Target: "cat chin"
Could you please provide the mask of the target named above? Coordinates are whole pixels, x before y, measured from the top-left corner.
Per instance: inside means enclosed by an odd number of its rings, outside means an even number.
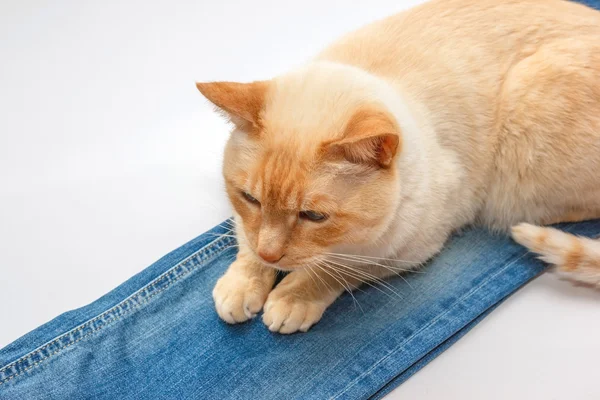
[[[290,272],[302,269],[302,267],[298,266],[283,266],[276,264],[271,264],[262,262],[262,264],[266,266],[267,267],[272,268],[278,271],[286,272]]]
[[[278,271],[286,272],[290,272],[299,270],[303,268],[302,266],[293,265],[291,266],[283,266],[278,264],[266,263],[263,261],[261,261],[261,264],[265,266],[265,267],[272,268]]]
[[[297,267],[283,267],[275,265],[269,265],[269,267],[273,268],[279,271],[286,272],[291,272],[298,269]]]

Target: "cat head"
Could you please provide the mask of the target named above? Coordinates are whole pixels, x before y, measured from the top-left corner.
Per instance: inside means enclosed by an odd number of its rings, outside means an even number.
[[[373,82],[349,68],[326,64],[315,64],[272,80],[247,83],[220,82],[196,83],[199,91],[233,122],[234,127],[225,150],[223,170],[228,195],[234,210],[238,236],[261,263],[286,270],[301,268],[344,246],[376,242],[384,234],[396,208],[398,186],[396,160],[402,149],[402,137],[397,121],[380,98]]]

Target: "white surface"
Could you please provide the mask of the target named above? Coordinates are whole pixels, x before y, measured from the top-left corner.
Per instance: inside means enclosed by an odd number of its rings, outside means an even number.
[[[261,0],[199,1],[15,1],[1,0],[0,7],[0,301],[3,307],[0,323],[0,348],[62,312],[91,302],[171,250],[223,220],[229,213],[221,185],[220,156],[228,129],[196,92],[194,80],[249,80],[267,78],[307,59],[338,35],[375,18],[400,10],[419,1],[373,0],[348,6],[346,1],[305,0],[297,3]],[[390,395],[390,399],[599,399],[600,317],[599,293],[574,287],[548,276],[528,285],[455,345]]]

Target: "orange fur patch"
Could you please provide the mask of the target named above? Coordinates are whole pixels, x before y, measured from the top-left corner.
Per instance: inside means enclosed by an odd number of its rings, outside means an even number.
[[[251,83],[219,82],[196,83],[198,90],[211,102],[232,117],[232,121],[239,124],[238,118],[249,124],[256,129],[260,128],[260,113],[263,107],[268,86],[268,82],[264,81],[256,81]]]
[[[534,250],[536,251],[540,251],[544,249],[546,245],[547,240],[550,233],[547,229],[542,229],[537,237],[535,241],[535,246]]]
[[[572,241],[572,246],[565,257],[564,264],[560,267],[566,271],[572,271],[576,270],[582,261],[585,254],[585,250],[579,238],[574,236],[571,241]]]

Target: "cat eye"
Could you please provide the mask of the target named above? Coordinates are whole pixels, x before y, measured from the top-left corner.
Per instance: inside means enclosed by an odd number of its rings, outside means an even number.
[[[242,192],[243,197],[249,202],[253,204],[260,205],[260,202],[255,198],[253,196],[246,192]]]
[[[313,211],[308,210],[306,211],[302,211],[299,213],[299,217],[303,219],[309,220],[315,222],[321,222],[328,218],[328,217],[324,214]]]

